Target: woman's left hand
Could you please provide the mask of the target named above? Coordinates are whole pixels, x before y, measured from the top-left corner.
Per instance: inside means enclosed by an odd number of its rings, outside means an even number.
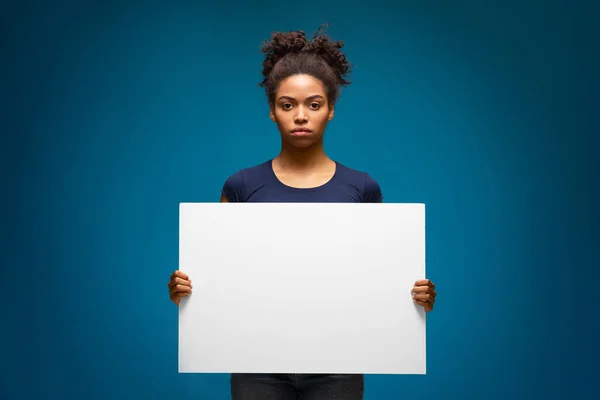
[[[425,279],[416,281],[413,288],[411,292],[413,297],[413,301],[424,308],[426,313],[432,310],[434,306],[436,295],[435,288],[435,284],[428,279]]]

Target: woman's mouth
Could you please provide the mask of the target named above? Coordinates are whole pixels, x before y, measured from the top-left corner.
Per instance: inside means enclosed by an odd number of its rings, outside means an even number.
[[[291,131],[292,135],[297,136],[305,136],[311,134],[312,132],[310,129],[306,128],[297,128]]]

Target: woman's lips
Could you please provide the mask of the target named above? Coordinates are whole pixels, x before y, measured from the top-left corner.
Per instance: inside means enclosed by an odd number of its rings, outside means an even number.
[[[297,136],[306,136],[311,134],[312,132],[312,131],[306,128],[298,128],[291,131],[292,135]]]

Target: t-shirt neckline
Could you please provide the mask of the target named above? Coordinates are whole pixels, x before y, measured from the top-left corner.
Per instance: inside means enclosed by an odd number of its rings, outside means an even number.
[[[337,161],[333,160],[335,164],[335,170],[333,175],[328,181],[321,185],[313,187],[307,188],[299,188],[287,185],[280,180],[275,173],[273,167],[273,163],[274,159],[271,159],[266,162],[266,166],[270,172],[272,177],[278,185],[288,190],[303,192],[314,191],[322,189],[328,186],[334,182],[337,178],[340,170],[340,165]]]

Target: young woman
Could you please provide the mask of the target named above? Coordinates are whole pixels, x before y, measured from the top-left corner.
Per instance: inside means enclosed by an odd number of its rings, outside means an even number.
[[[329,158],[324,151],[323,136],[327,125],[334,115],[334,108],[342,87],[350,83],[346,78],[352,67],[341,50],[344,42],[332,41],[321,28],[310,42],[303,32],[276,32],[264,45],[263,81],[260,85],[266,89],[271,119],[277,125],[281,138],[281,151],[276,157],[258,165],[237,171],[225,181],[220,202],[382,202],[383,197],[379,185],[369,174],[349,168]],[[363,375],[287,374],[231,374],[231,391],[233,400],[273,400],[278,399],[329,400],[358,400],[363,398]],[[436,294],[434,284],[426,278],[416,282],[412,291],[414,300],[428,312],[433,309]],[[170,299],[178,306],[181,297],[188,296],[192,290],[192,280],[182,271],[174,271],[169,282]]]

